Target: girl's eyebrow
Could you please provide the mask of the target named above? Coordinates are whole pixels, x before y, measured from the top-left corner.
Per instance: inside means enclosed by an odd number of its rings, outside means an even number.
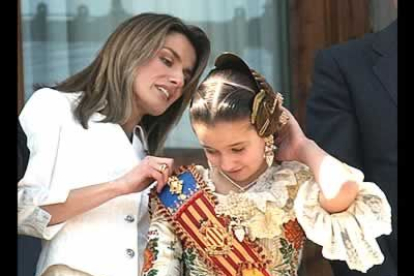
[[[229,145],[229,147],[234,147],[245,144],[245,142],[239,142]]]
[[[242,145],[246,144],[244,143],[246,142],[239,142],[232,144],[227,147],[236,147]],[[214,149],[212,148],[207,145],[203,145],[205,144],[200,143],[202,147],[209,149]]]

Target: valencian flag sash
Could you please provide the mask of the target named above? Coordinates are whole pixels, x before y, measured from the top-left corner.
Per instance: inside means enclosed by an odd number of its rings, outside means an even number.
[[[262,252],[263,250],[258,244],[246,238],[241,242],[237,239],[229,226],[230,218],[223,216],[218,216],[215,211],[215,207],[217,203],[217,199],[212,193],[196,170],[194,166],[180,167],[179,173],[170,177],[168,183],[158,195],[153,191],[152,196],[157,196],[158,205],[166,215],[168,220],[173,226],[184,248],[192,247],[196,249],[199,255],[200,259],[204,261],[206,265],[220,275],[231,276],[272,276],[267,270],[268,261]]]

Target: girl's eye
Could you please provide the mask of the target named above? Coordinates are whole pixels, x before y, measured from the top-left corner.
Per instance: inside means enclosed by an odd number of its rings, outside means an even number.
[[[243,151],[245,149],[243,148],[233,148],[232,151],[236,153],[239,153]]]
[[[209,154],[214,154],[217,153],[213,150],[209,149],[205,149],[205,152]]]

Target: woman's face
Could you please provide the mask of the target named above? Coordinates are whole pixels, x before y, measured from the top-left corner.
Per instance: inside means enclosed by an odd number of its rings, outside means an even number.
[[[154,116],[158,116],[164,113],[168,108],[172,104],[182,95],[182,90],[186,83],[191,77],[196,64],[196,52],[193,46],[185,35],[178,33],[170,33],[166,38],[163,47],[147,63],[142,65],[137,68],[137,75],[134,84],[134,92],[137,109],[134,111],[142,116],[148,114]]]
[[[213,126],[209,126],[202,123],[193,122],[193,128],[200,143],[203,147],[207,158],[211,165],[219,169],[232,179],[240,184],[246,184],[256,179],[266,165],[264,157],[264,152],[265,144],[264,139],[259,136],[247,117],[246,119],[229,122],[221,122],[217,123]]]

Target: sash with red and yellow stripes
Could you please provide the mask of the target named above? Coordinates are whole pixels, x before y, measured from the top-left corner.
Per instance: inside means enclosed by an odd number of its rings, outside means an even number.
[[[168,215],[169,221],[173,224],[174,228],[184,247],[192,247],[196,248],[201,258],[207,265],[222,275],[231,276],[251,276],[255,275],[264,276],[268,276],[272,275],[266,269],[268,262],[262,253],[262,248],[257,244],[251,241],[246,238],[241,242],[235,237],[233,231],[229,227],[230,218],[217,215],[214,208],[217,203],[216,198],[208,188],[193,166],[181,168],[180,173],[176,176],[170,177],[169,182],[158,196],[161,206]]]

